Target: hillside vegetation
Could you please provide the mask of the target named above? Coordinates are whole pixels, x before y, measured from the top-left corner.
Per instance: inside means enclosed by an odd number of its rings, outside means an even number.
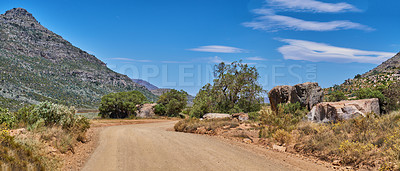
[[[60,36],[50,31],[44,27],[28,12],[24,9],[16,8],[0,15],[0,66],[1,70],[0,75],[0,106],[15,110],[21,107],[25,104],[37,104],[43,101],[48,101],[60,104],[85,108],[94,108],[98,106],[103,95],[114,92],[138,90],[151,100],[156,100],[156,96],[142,86],[135,83],[125,75],[118,74],[106,67],[106,64],[99,60],[94,56],[74,46]]]

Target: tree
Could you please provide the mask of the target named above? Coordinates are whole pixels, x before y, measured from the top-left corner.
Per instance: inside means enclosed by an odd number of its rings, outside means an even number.
[[[335,90],[337,91],[334,91],[328,94],[327,98],[325,99],[329,102],[337,102],[342,100],[346,100],[347,99],[343,91],[339,90]]]
[[[259,111],[263,100],[263,95],[264,91],[258,82],[259,76],[256,67],[250,67],[246,64],[240,62],[234,62],[230,64],[226,64],[223,62],[215,66],[214,71],[214,76],[216,77],[213,81],[213,85],[207,84],[200,90],[195,99],[193,109],[190,115],[197,117],[207,112],[219,112],[223,113],[248,112]]]
[[[158,103],[155,107],[155,113],[161,115],[165,115],[173,117],[176,116],[186,107],[187,103],[187,92],[186,92],[182,90],[178,91],[174,89],[169,90],[171,91],[166,92],[160,96],[158,101],[156,102]]]
[[[102,97],[99,109],[100,113],[100,115],[104,118],[125,118],[130,116],[134,114],[136,110],[136,105],[141,104],[148,100],[147,99],[141,92],[137,91],[131,91],[129,92],[128,92],[111,93]]]

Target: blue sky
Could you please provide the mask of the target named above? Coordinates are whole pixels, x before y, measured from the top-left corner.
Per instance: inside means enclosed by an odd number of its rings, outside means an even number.
[[[277,85],[302,83],[308,81],[317,81],[323,88],[338,84],[357,74],[366,72],[400,51],[399,23],[400,11],[400,1],[394,0],[381,1],[377,0],[220,0],[119,0],[110,1],[90,0],[1,0],[0,5],[0,12],[3,13],[11,8],[20,7],[27,9],[45,27],[62,36],[76,46],[96,56],[114,70],[134,78],[144,79],[160,87],[183,89],[194,96],[204,84],[212,80],[212,66],[220,61],[229,62],[240,60],[258,68],[261,76],[260,82],[267,91]]]

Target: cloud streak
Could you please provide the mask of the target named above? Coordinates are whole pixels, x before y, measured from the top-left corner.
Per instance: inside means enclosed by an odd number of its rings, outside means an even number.
[[[197,48],[187,49],[191,51],[207,52],[224,53],[243,53],[246,51],[244,50],[239,48],[226,46],[216,45],[211,45],[207,46],[201,46]]]
[[[252,11],[256,14],[261,15],[250,22],[243,23],[244,27],[249,27],[253,29],[260,30],[270,31],[285,30],[308,31],[328,31],[343,30],[354,29],[368,31],[372,31],[375,29],[368,27],[368,26],[353,22],[344,20],[339,20],[327,22],[311,21],[307,21],[293,17],[275,14],[272,10],[268,9],[257,9]]]
[[[329,3],[313,0],[267,0],[267,2],[270,6],[274,8],[281,9],[289,11],[311,12],[320,13],[332,13],[351,12],[360,12],[361,10],[350,4],[344,2],[338,3]]]
[[[299,60],[309,61],[316,62],[325,62],[348,63],[354,62],[361,63],[366,63],[379,64],[388,59],[394,56],[396,53],[387,52],[369,51],[348,48],[338,47],[332,46],[327,44],[308,41],[303,40],[287,39],[280,39],[280,41],[288,44],[277,49],[283,55],[284,59]]]

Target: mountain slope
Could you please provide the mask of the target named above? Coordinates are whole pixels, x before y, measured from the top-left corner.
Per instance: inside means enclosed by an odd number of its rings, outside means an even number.
[[[94,56],[89,54],[74,46],[60,36],[43,27],[32,15],[24,9],[20,8],[15,8],[0,15],[0,82],[0,106],[6,107],[15,108],[24,104],[34,104],[43,101],[50,101],[68,105],[73,105],[78,107],[91,108],[95,107],[99,104],[101,96],[108,93],[113,92],[136,90],[140,91],[152,101],[156,98],[149,90],[135,83],[125,75],[119,74],[107,68],[105,64]]]
[[[159,89],[158,87],[144,80],[140,79],[132,79],[132,81],[147,88],[149,91],[150,89],[150,91]]]

